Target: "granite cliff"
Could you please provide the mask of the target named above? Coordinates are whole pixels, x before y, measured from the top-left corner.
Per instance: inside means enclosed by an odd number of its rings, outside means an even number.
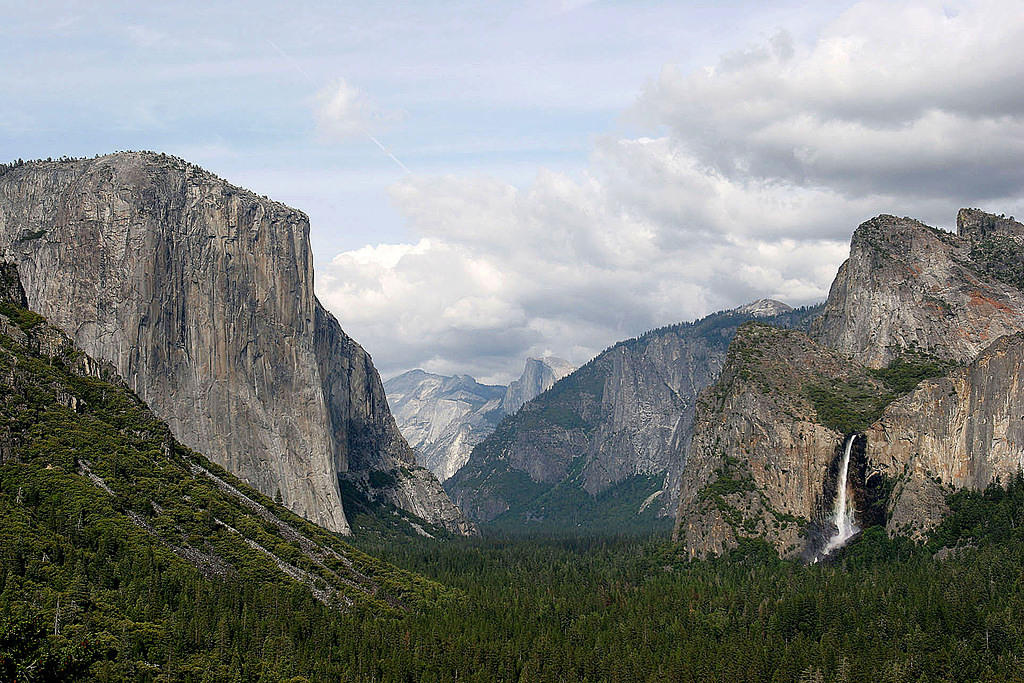
[[[282,584],[337,609],[367,608],[376,615],[398,612],[435,592],[424,580],[368,556],[270,500],[176,440],[168,428],[129,388],[112,364],[89,357],[69,336],[29,309],[15,265],[0,262],[0,535],[5,552],[18,554],[24,568],[16,595],[20,599],[40,600],[40,586],[59,590],[71,584],[81,608],[65,610],[63,627],[80,618],[94,634],[106,628],[104,648],[110,647],[132,621],[122,593],[140,584],[139,573],[152,570],[153,585],[178,586],[181,575],[189,576],[194,591],[204,582],[215,582],[214,590],[236,592],[239,579],[267,592]]]
[[[750,322],[739,329],[731,344],[720,379],[701,394],[697,407],[692,440],[682,478],[674,539],[683,543],[691,557],[715,555],[736,546],[740,538],[760,538],[770,543],[784,556],[815,556],[830,533],[828,515],[837,485],[838,462],[850,423],[855,425],[860,414],[839,412],[848,400],[861,403],[857,408],[870,411],[890,389],[867,369],[819,345],[804,333]]]
[[[620,530],[637,527],[648,528],[675,511],[679,480],[688,443],[697,393],[717,378],[729,341],[740,323],[766,315],[781,326],[804,326],[816,309],[794,311],[779,302],[764,303],[751,312],[725,311],[694,322],[666,327],[615,345],[561,380],[500,423],[493,434],[475,447],[468,462],[444,485],[473,521],[490,522],[512,530],[545,528],[566,531]]]
[[[924,381],[915,391],[888,406],[882,416],[867,431],[866,461],[869,473],[883,475],[895,483],[887,526],[890,533],[922,538],[939,522],[946,511],[945,494],[961,488],[981,490],[992,484],[1005,485],[1024,469],[1024,333],[1001,337],[980,353],[976,359],[943,377]]]
[[[0,255],[18,266],[29,305],[68,333],[89,355],[112,364],[128,384],[169,426],[177,438],[308,519],[341,533],[350,531],[339,489],[339,477],[352,483],[371,499],[385,501],[457,533],[470,529],[432,475],[417,466],[388,409],[382,384],[368,354],[348,336],[314,296],[308,219],[302,213],[232,185],[181,159],[153,153],[122,153],[86,160],[26,163],[0,174]]]
[[[1002,335],[1024,330],[1024,265],[1021,260],[1024,226],[1014,221],[971,209],[960,210],[957,220],[958,234],[949,233],[908,218],[881,215],[860,225],[853,235],[849,259],[840,267],[822,314],[812,333],[819,342],[875,369],[886,366],[908,348],[959,362],[969,362],[986,346]]]
[[[399,428],[417,454],[417,461],[435,474],[440,481],[445,481],[466,463],[474,446],[493,432],[501,418],[516,411],[524,403],[551,387],[558,379],[572,371],[572,366],[561,359],[548,357],[543,359],[528,358],[521,376],[507,387],[481,384],[469,375],[445,376],[425,372],[419,369],[406,372],[385,382],[384,387]]]
[[[575,368],[571,363],[559,358],[550,356],[541,359],[529,358],[525,362],[523,371],[518,379],[511,382],[507,388],[501,404],[502,412],[506,415],[511,415],[521,408],[523,404],[549,389],[558,380],[572,372]]]

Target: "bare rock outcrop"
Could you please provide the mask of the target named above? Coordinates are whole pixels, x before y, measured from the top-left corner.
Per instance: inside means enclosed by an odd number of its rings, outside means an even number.
[[[543,358],[528,358],[525,363],[520,377],[509,384],[502,400],[501,409],[505,415],[515,413],[521,406],[553,386],[558,380],[572,372],[575,368],[571,363],[556,357],[550,356]]]
[[[1001,337],[966,366],[953,370],[947,377],[923,381],[915,391],[889,405],[881,417],[867,432],[866,456],[871,469],[896,481],[888,527],[890,532],[920,537],[939,522],[946,503],[936,494],[962,488],[983,489],[993,483],[1005,484],[1024,469],[1024,333]]]
[[[833,284],[824,311],[812,330],[812,337],[869,367],[883,368],[908,348],[959,362],[968,362],[998,337],[1024,330],[1024,253],[1021,249],[1024,227],[1018,222],[967,208],[959,213],[957,235],[928,226],[914,219],[881,215],[864,223],[854,232],[849,259],[842,265]]]
[[[120,153],[91,160],[28,163],[0,175],[0,254],[17,265],[30,306],[63,329],[90,355],[109,362],[183,442],[307,518],[337,532],[350,531],[339,493],[338,475],[364,480],[374,470],[417,467],[390,414],[380,380],[367,353],[346,335],[314,296],[308,218],[302,213],[232,185],[180,159],[152,153]],[[428,497],[417,509],[431,522],[445,523],[454,532],[465,528],[449,501],[437,482],[427,479],[416,494]]]

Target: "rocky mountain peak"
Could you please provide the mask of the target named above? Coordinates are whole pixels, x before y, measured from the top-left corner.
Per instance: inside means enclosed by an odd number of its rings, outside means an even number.
[[[527,358],[521,376],[506,387],[481,384],[468,374],[446,376],[428,373],[418,369],[404,373],[385,382],[385,389],[402,433],[416,451],[418,461],[433,472],[442,482],[451,477],[466,463],[474,446],[494,431],[502,417],[519,409],[522,405],[547,389],[574,369],[568,362],[553,356],[541,358]]]
[[[910,217],[899,217],[887,214],[881,214],[860,224],[854,232],[851,241],[851,253],[863,249],[883,252],[912,250],[918,254],[955,244],[955,235],[946,231],[929,226],[921,221]]]
[[[994,237],[1006,237],[1018,239],[1024,238],[1024,225],[1017,221],[1012,216],[1008,218],[1003,215],[997,215],[970,208],[962,208],[957,214],[957,234],[977,242]]]
[[[743,315],[748,315],[758,318],[768,317],[780,314],[794,310],[791,306],[779,301],[767,298],[762,298],[734,309],[734,312]]]
[[[875,368],[883,367],[908,350],[922,351],[942,358],[962,362],[972,359],[979,351],[1000,336],[1024,329],[1024,262],[1019,245],[989,238],[977,244],[968,235],[997,230],[1004,232],[1013,228],[1010,221],[990,221],[978,212],[962,212],[965,237],[934,228],[914,219],[882,215],[861,224],[853,234],[849,259],[840,267],[822,314],[812,329],[812,335],[825,345]]]
[[[554,356],[548,356],[543,358],[527,358],[521,376],[509,384],[506,394],[502,402],[502,409],[505,414],[511,414],[515,412],[524,404],[553,386],[555,382],[572,372],[575,368],[569,362]]]

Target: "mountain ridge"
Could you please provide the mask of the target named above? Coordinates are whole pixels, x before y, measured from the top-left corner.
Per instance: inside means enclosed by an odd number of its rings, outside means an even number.
[[[1024,366],[1024,290],[1016,289],[1016,273],[1024,267],[1024,225],[1004,217],[965,208],[958,213],[958,235],[941,231],[916,220],[883,214],[861,224],[852,236],[850,257],[839,269],[823,311],[796,349],[782,334],[764,335],[754,344],[743,335],[735,337],[722,378],[703,393],[687,462],[674,535],[692,557],[722,554],[746,539],[767,540],[779,554],[820,560],[827,538],[836,531],[834,506],[848,499],[847,515],[862,526],[885,525],[887,534],[923,540],[948,513],[947,497],[955,491],[1007,484],[1024,468],[1024,435],[1018,422],[1024,403],[1019,385]],[[839,462],[849,458],[847,479],[841,478]],[[775,385],[779,377],[790,377],[783,387]]]

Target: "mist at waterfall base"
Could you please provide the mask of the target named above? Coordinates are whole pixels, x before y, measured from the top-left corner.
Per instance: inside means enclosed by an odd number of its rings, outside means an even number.
[[[852,450],[858,435],[854,434],[847,438],[837,478],[837,484],[832,513],[829,520],[834,531],[827,540],[821,553],[812,560],[816,562],[842,547],[855,535],[860,531],[856,523],[854,501],[849,490],[849,473]]]

